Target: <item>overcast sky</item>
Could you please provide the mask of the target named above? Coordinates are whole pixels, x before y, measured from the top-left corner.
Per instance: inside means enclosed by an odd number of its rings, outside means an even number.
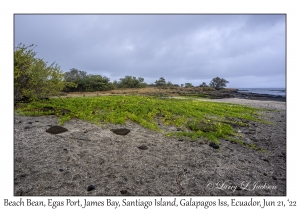
[[[16,46],[20,43],[27,45],[33,44],[38,45],[35,49],[37,56],[50,63],[56,62],[64,72],[74,68],[85,71],[89,74],[94,74],[108,77],[111,81],[118,80],[127,75],[145,78],[145,81],[149,84],[162,77],[175,84],[183,84],[189,82],[196,86],[204,82],[209,83],[213,77],[221,77],[229,81],[227,87],[237,88],[266,87],[285,87],[286,65],[286,26],[285,15],[193,15],[188,15],[14,15],[14,41]]]

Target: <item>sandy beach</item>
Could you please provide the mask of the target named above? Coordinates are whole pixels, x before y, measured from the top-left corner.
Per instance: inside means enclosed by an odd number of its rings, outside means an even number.
[[[53,116],[42,116],[36,117],[20,116],[15,112],[14,127],[14,196],[164,196],[236,196],[240,195],[251,196],[286,196],[286,102],[274,101],[265,101],[232,98],[211,100],[218,102],[236,103],[255,107],[273,109],[273,111],[265,111],[264,118],[272,123],[271,125],[251,122],[247,128],[241,128],[239,132],[243,141],[264,149],[266,152],[257,151],[245,146],[220,139],[221,149],[213,149],[206,140],[190,141],[167,137],[160,133],[146,129],[135,123],[127,121],[125,125],[118,125],[106,124],[99,126],[84,121],[73,119],[62,125],[69,131],[59,134],[50,134],[45,131],[50,127],[59,124],[57,117]],[[131,132],[124,136],[117,135],[112,132],[113,128],[127,128]],[[169,127],[171,131],[176,127]]]

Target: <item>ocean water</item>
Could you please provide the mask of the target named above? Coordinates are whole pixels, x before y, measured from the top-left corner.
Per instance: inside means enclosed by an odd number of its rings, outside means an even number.
[[[286,96],[286,89],[284,88],[238,88],[238,92],[252,93],[263,94],[275,95],[282,96]]]

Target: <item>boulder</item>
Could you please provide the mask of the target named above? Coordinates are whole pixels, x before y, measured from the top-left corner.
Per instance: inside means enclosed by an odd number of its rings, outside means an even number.
[[[53,126],[46,130],[47,133],[53,134],[57,134],[62,133],[67,131],[69,130],[65,128],[60,126]]]
[[[118,135],[127,135],[130,131],[130,130],[125,128],[122,128],[118,129],[111,129],[112,132]]]
[[[137,147],[139,148],[137,149],[146,150],[149,148],[145,145],[142,145]]]
[[[219,149],[219,146],[212,142],[208,145],[214,148],[215,149]]]

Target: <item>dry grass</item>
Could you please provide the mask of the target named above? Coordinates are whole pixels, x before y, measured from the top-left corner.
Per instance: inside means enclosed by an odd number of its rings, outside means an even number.
[[[154,87],[149,87],[145,88],[136,88],[118,89],[106,91],[87,92],[72,92],[67,94],[67,97],[72,97],[87,96],[91,96],[116,95],[145,95],[162,94],[171,92],[170,89],[161,89]]]
[[[64,97],[72,97],[89,96],[93,96],[114,95],[163,95],[173,96],[188,95],[192,93],[193,93],[216,92],[214,91],[205,91],[203,88],[199,87],[186,88],[182,87],[165,88],[151,87],[147,87],[145,88],[130,88],[118,89],[107,91],[87,92],[73,92],[69,93]],[[229,92],[235,90],[233,89],[227,88],[225,89],[220,91],[225,92]]]

